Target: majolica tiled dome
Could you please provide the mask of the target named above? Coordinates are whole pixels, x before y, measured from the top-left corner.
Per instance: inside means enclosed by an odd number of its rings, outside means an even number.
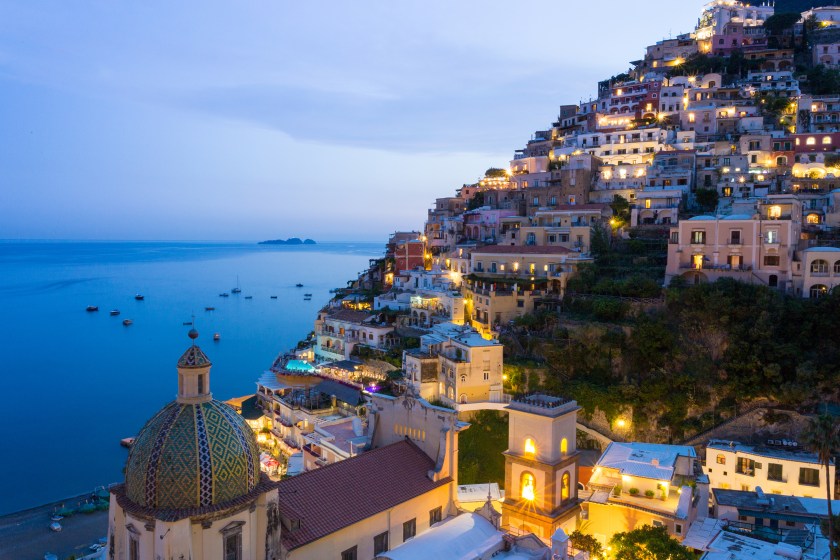
[[[147,423],[136,438],[128,458],[126,472],[126,496],[138,505],[156,509],[177,509],[203,507],[223,503],[249,493],[259,481],[259,452],[255,438],[249,426],[231,407],[221,402],[213,400],[197,404],[170,403]]]
[[[126,467],[125,495],[135,504],[154,509],[187,509],[200,508],[222,504],[248,494],[255,488],[260,479],[259,452],[254,434],[243,418],[229,406],[211,398],[208,391],[205,399],[198,402],[182,402],[181,398],[167,405],[142,427],[131,448]],[[204,371],[209,372],[210,362],[197,346],[191,346],[178,362],[179,370]]]

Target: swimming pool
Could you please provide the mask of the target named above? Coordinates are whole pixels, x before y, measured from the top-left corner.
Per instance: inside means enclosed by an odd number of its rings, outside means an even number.
[[[311,373],[315,371],[315,367],[307,362],[302,360],[289,360],[285,365],[284,369],[290,371],[307,373]]]

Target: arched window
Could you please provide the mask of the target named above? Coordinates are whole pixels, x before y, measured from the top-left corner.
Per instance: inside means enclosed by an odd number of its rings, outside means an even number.
[[[811,274],[828,274],[828,262],[822,259],[818,259],[813,261],[811,265]]]
[[[531,438],[526,438],[524,445],[524,453],[530,455],[536,455],[536,448],[534,440]]]
[[[814,285],[810,288],[810,292],[809,294],[811,298],[818,298],[823,296],[827,294],[829,289],[824,285],[818,284]]]
[[[787,157],[783,156],[780,156],[776,158],[776,162],[777,166],[783,166],[787,165]]]
[[[569,472],[564,472],[561,479],[561,501],[565,502],[569,499],[570,495],[570,476]]]
[[[465,394],[461,394],[460,399],[459,399],[461,404],[467,404],[467,395]]]
[[[520,496],[524,499],[532,502],[535,498],[535,478],[533,474],[527,471],[522,473],[520,480]]]
[[[568,454],[568,442],[567,438],[562,438],[560,446],[560,450],[562,456],[563,454],[564,456]]]
[[[810,145],[809,146],[817,144],[816,143],[816,141],[815,137],[808,137],[806,140],[806,145]]]
[[[834,263],[834,273],[836,274],[840,274],[840,260],[839,260]]]
[[[460,379],[461,383],[465,383],[467,379],[467,376],[462,374],[460,377]]]
[[[824,136],[822,140],[822,144],[826,145],[830,145],[832,142],[832,140],[830,136]]]

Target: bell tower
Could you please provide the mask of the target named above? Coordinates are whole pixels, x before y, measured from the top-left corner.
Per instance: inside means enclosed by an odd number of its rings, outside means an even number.
[[[577,490],[577,476],[578,454],[576,448],[576,418],[579,407],[575,401],[544,394],[534,394],[513,399],[506,408],[509,414],[509,442],[505,457],[505,483],[506,495],[502,510],[502,525],[506,528],[532,532],[542,539],[549,539],[559,527],[573,532],[579,505]]]

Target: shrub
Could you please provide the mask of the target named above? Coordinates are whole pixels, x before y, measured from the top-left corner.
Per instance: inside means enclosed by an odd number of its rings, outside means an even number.
[[[615,496],[619,496],[621,495],[622,487],[621,485],[616,485],[613,490],[613,495]]]
[[[655,494],[653,490],[646,490],[645,492],[645,496],[648,498],[653,498]]]
[[[638,488],[630,488],[629,491],[630,495],[634,496],[638,495],[640,491],[639,490]]]

